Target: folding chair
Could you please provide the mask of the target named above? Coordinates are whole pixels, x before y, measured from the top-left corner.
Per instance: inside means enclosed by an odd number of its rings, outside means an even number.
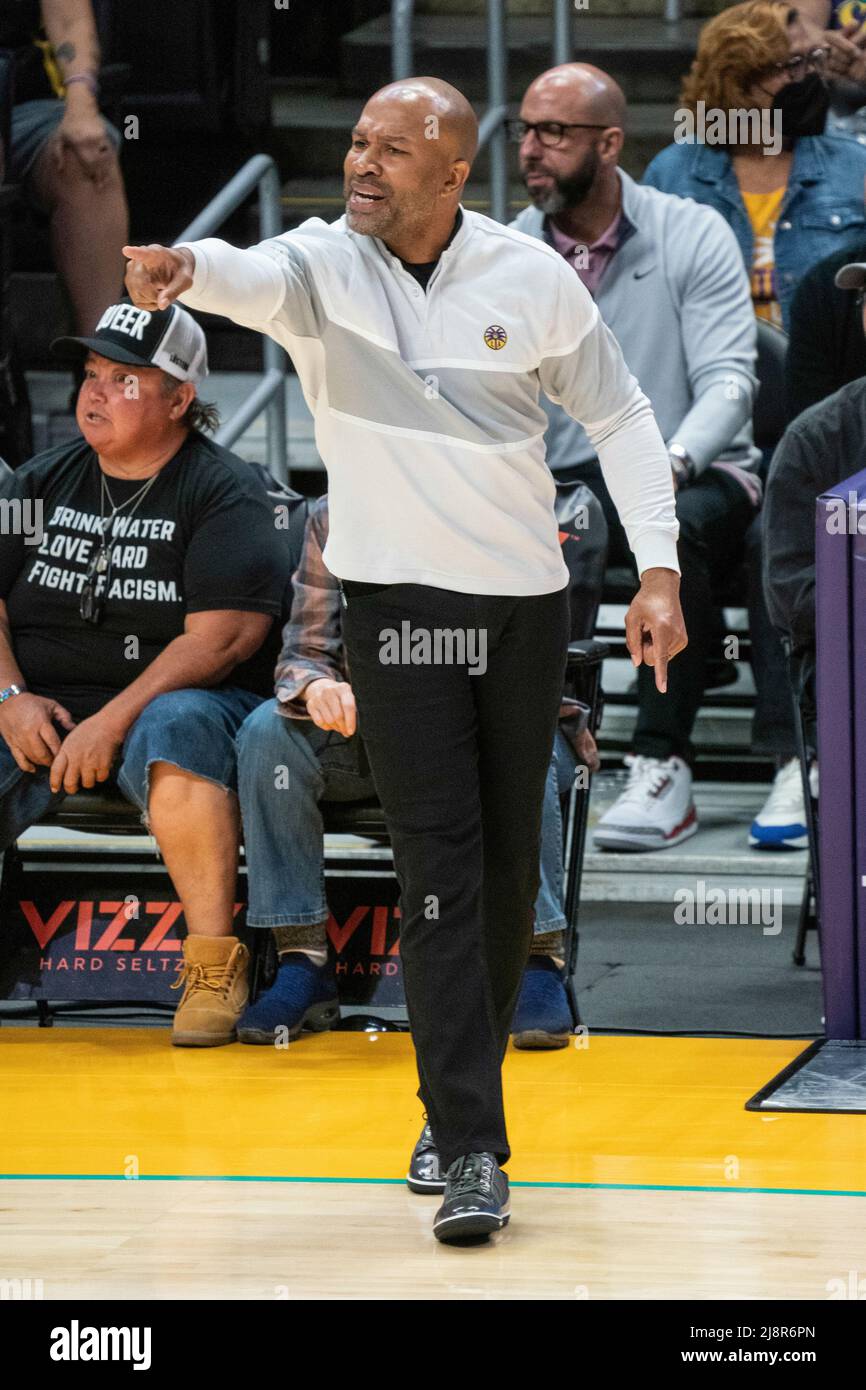
[[[812,760],[817,757],[817,729],[814,705],[807,682],[803,680],[803,670],[792,649],[790,638],[782,637],[782,644],[786,659],[793,706],[798,758],[800,764],[808,838],[809,868],[805,880],[799,915],[797,936],[793,954],[793,962],[800,967],[805,964],[806,932],[813,927],[819,932],[820,874],[818,846],[818,800],[812,795],[809,772]]]
[[[567,923],[565,945],[566,971],[566,989],[574,1027],[580,1022],[575,983],[579,939],[578,924],[580,895],[588,818],[591,776],[585,765],[578,764],[573,785],[568,795],[564,821],[565,915]],[[601,682],[602,663],[610,651],[606,643],[591,638],[569,644],[566,672],[566,690],[581,702],[587,709],[586,726],[594,736],[600,724],[603,705]]]

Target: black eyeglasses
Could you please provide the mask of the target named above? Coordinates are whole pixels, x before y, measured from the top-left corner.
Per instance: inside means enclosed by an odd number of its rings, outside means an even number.
[[[534,132],[542,146],[552,148],[560,144],[564,138],[565,132],[571,129],[588,129],[605,130],[607,126],[599,124],[567,123],[548,121],[532,123],[517,119],[512,119],[505,122],[509,140],[515,143],[521,143],[530,132]]]
[[[831,50],[828,46],[821,46],[814,49],[805,54],[795,55],[784,62],[773,64],[767,71],[774,73],[787,75],[791,81],[800,81],[810,70],[822,74],[826,68]]]

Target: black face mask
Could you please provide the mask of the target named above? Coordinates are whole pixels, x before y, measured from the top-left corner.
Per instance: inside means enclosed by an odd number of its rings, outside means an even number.
[[[774,105],[781,115],[783,140],[823,134],[830,102],[830,91],[823,79],[816,73],[810,73],[804,79],[787,84],[774,96]]]

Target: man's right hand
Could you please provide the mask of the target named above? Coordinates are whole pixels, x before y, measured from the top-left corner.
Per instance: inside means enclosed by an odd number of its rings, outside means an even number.
[[[0,708],[0,734],[10,749],[17,764],[22,771],[34,773],[37,765],[50,766],[60,749],[61,740],[54,726],[54,721],[70,732],[75,726],[75,722],[68,710],[55,700],[28,692],[23,692],[4,701]]]
[[[176,249],[152,244],[147,246],[123,246],[122,251],[129,261],[125,277],[126,288],[134,304],[138,307],[153,310],[161,310],[169,307],[171,303],[192,286],[196,259],[188,248]]]
[[[841,30],[827,31],[822,36],[823,42],[830,50],[828,62],[828,76],[845,79],[855,83],[862,83],[866,77],[866,25],[856,20],[844,26]]]
[[[319,678],[309,683],[300,694],[312,721],[322,730],[336,730],[349,739],[355,732],[357,727],[357,712],[354,694],[349,684],[328,678]]]

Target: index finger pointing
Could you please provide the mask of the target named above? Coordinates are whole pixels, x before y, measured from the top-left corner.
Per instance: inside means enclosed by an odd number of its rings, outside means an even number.
[[[657,688],[660,693],[667,693],[667,672],[669,656],[669,642],[665,640],[660,641],[654,633],[654,643],[656,651],[655,668],[655,679]]]
[[[157,264],[164,256],[167,248],[154,244],[150,246],[136,246],[126,245],[121,248],[123,255],[128,259],[140,262],[147,265]]]

